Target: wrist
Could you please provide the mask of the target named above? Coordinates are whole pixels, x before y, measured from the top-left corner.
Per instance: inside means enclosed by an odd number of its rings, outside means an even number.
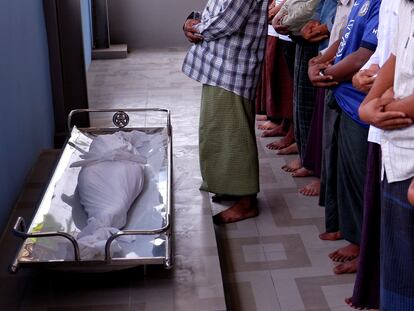
[[[197,11],[192,11],[194,12],[191,12],[189,16],[188,15],[187,20],[189,19],[193,19],[200,20],[201,18],[201,12]]]

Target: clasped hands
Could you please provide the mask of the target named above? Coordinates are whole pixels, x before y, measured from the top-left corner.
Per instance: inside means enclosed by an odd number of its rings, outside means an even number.
[[[361,70],[356,74],[354,76],[352,80],[353,86],[360,91],[367,94],[369,92],[373,85],[379,72],[380,68],[377,64],[373,64],[367,69]]]
[[[405,128],[413,124],[413,120],[407,116],[404,112],[396,111],[389,111],[387,106],[395,102],[393,89],[392,87],[384,93],[382,97],[373,99],[367,103],[360,106],[359,111],[359,115],[361,120],[378,128],[385,130],[393,130]]]
[[[289,27],[281,24],[281,20],[287,15],[287,11],[285,14],[281,14],[280,16],[277,16],[273,19],[272,24],[273,28],[277,31],[277,33],[284,35],[289,35],[290,33]]]
[[[318,21],[314,20],[311,20],[305,24],[302,28],[300,33],[303,38],[307,41],[311,43],[317,43],[329,38],[329,31],[326,24],[322,24]]]
[[[313,58],[309,61],[308,74],[309,78],[311,82],[315,87],[328,88],[338,85],[338,82],[334,80],[333,76],[328,74],[324,74],[324,71],[330,67],[331,67],[334,60],[334,58],[326,62],[321,62],[321,55]]]
[[[191,43],[197,43],[203,41],[203,37],[195,27],[195,25],[199,24],[201,21],[198,19],[187,19],[183,27],[183,30],[186,37]]]

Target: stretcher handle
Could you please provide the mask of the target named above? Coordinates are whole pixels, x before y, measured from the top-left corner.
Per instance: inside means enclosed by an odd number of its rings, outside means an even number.
[[[57,237],[56,236],[62,237],[70,241],[73,246],[74,250],[74,253],[75,261],[79,262],[80,260],[80,255],[79,246],[75,238],[71,235],[65,232],[51,232],[31,233],[27,233],[26,226],[24,219],[22,217],[18,217],[18,218],[15,225],[14,224],[13,231],[14,235],[25,240],[29,238]]]
[[[118,231],[120,232],[114,234],[110,237],[108,239],[105,246],[105,261],[109,263],[112,259],[110,249],[113,242],[113,241],[122,236],[146,235],[155,235],[159,234],[164,233],[170,229],[170,223],[168,220],[168,223],[163,227],[159,229],[153,230],[132,230]]]
[[[73,127],[72,124],[72,119],[75,114],[83,113],[100,112],[104,113],[105,112],[121,113],[130,112],[165,112],[167,115],[167,127],[170,137],[171,135],[172,130],[171,123],[171,112],[169,109],[161,108],[121,108],[117,109],[80,109],[72,110],[69,114],[67,127],[68,125],[69,132],[71,132]]]

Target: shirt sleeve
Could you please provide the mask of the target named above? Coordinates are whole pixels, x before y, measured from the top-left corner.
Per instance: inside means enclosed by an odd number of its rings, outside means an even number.
[[[370,66],[374,64],[375,64],[379,65],[380,61],[380,59],[379,50],[377,49],[376,48],[375,52],[370,58],[367,62],[361,69],[362,70],[370,69],[369,68]]]
[[[395,56],[397,55],[398,45],[398,37],[400,24],[398,23],[397,27],[396,28],[397,30],[394,35],[392,39],[393,41],[391,45],[391,53]],[[400,8],[396,7],[393,13],[394,14],[397,16],[398,16],[398,13],[399,9]]]
[[[309,0],[305,2],[294,2],[290,8],[288,14],[285,19],[282,20],[282,25],[288,26],[291,31],[298,28],[300,30],[310,19],[314,13],[319,3],[320,4],[318,0]]]
[[[360,47],[366,48],[370,50],[375,51],[378,43],[378,39],[377,32],[378,34],[379,16],[379,7],[381,2],[380,1],[376,2],[370,11],[367,19],[363,37],[361,43]]]
[[[205,41],[211,41],[226,36],[230,35],[240,30],[241,27],[247,22],[248,18],[261,0],[227,0],[229,1],[224,1],[220,9],[216,15],[210,16],[207,18],[203,18],[199,24],[194,27],[202,34]]]
[[[338,5],[338,1],[336,0],[326,0],[321,12],[321,20],[320,20],[322,24],[326,24],[329,31],[330,33],[332,30]]]
[[[321,17],[322,10],[325,2],[325,0],[321,0],[316,8],[316,9],[312,17],[310,18],[313,20],[320,21]]]

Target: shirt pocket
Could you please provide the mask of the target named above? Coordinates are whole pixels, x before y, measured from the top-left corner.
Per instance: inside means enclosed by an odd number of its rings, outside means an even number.
[[[408,26],[406,31],[404,31],[404,36],[402,42],[404,45],[403,49],[401,54],[402,58],[401,60],[404,65],[401,69],[401,72],[405,77],[413,79],[412,78],[414,74],[414,28],[413,24],[414,14],[414,8],[411,12],[411,21],[410,26],[406,25]]]
[[[402,64],[404,64],[401,69],[401,74],[406,78],[410,78],[412,79],[414,75],[414,37],[410,34],[409,40],[407,37],[408,42],[403,50],[402,57],[401,62],[402,60]]]

